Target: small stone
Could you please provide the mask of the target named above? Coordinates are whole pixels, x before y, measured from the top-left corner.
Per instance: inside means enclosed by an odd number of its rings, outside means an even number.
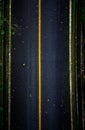
[[[23,62],[23,66],[26,66],[25,62],[24,64]]]

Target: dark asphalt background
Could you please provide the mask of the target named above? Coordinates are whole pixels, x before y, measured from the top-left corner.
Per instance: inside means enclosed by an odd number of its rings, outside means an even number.
[[[69,82],[69,41],[68,43],[69,32],[68,27],[69,29],[69,0],[42,0],[42,130],[70,130],[70,115]],[[12,24],[13,30],[15,34],[12,38],[12,88],[11,95],[12,93],[11,106],[11,130],[38,130],[38,96],[38,92],[37,67],[38,69],[37,62],[37,28],[38,20],[37,22],[38,10],[37,12],[38,5],[37,0],[13,0],[12,5]]]

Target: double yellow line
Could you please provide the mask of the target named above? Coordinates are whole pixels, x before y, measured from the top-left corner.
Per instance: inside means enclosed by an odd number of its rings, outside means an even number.
[[[42,114],[41,107],[42,103],[41,105],[42,99],[42,92],[41,91],[42,87],[42,83],[41,74],[42,76],[41,72],[42,74],[41,69],[41,59],[42,61],[41,54],[41,0],[38,0],[38,130],[41,130],[42,125],[41,123],[42,121],[41,120]]]

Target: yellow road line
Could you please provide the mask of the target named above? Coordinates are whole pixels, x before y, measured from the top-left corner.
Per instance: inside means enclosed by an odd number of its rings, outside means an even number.
[[[41,78],[41,0],[38,0],[38,129],[41,130],[41,118],[42,114],[41,107],[42,103],[41,105],[42,100],[42,96],[41,91],[42,88],[41,81],[42,83]]]

